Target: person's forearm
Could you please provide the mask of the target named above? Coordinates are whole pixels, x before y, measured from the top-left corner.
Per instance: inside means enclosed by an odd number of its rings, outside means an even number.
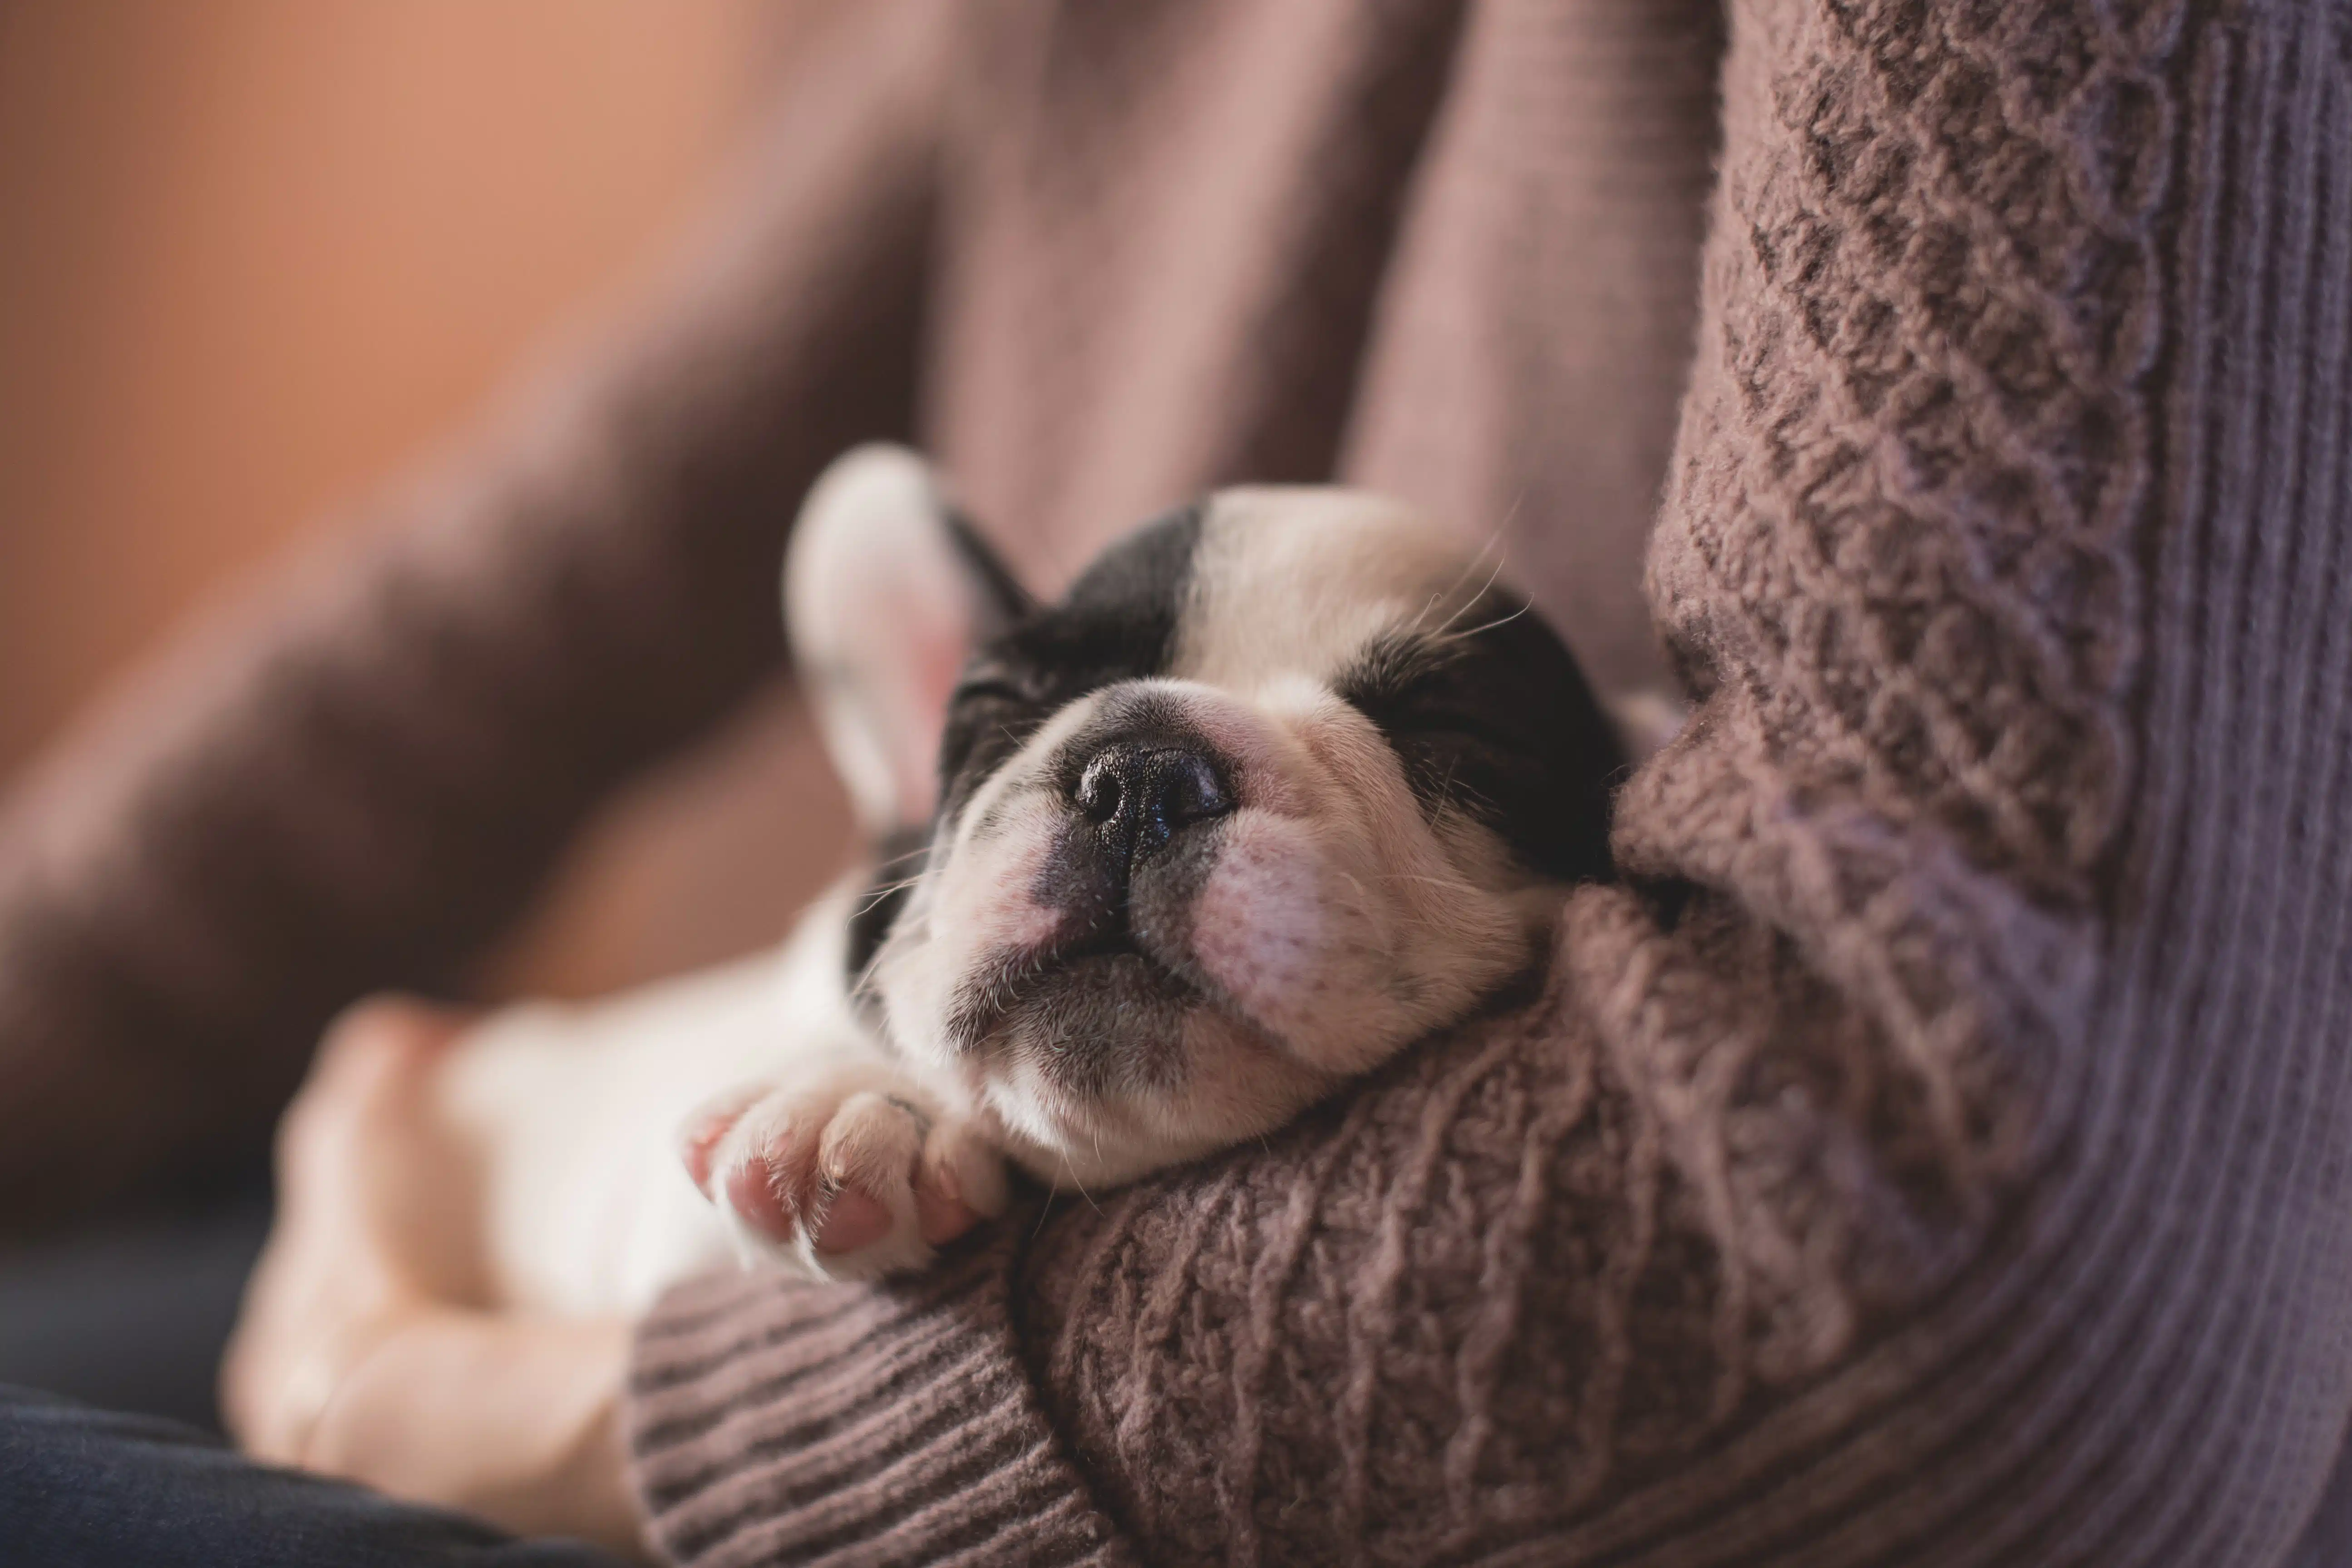
[[[630,1329],[624,1321],[530,1318],[439,1308],[421,1310],[386,1332],[341,1379],[310,1432],[302,1458],[307,1467],[366,1483],[396,1497],[467,1510],[520,1534],[567,1534],[641,1556],[647,1553],[626,1478],[618,1415]]]
[[[466,1244],[475,1196],[468,1164],[433,1114],[432,1077],[467,1026],[466,1016],[387,996],[352,1010],[328,1034],[277,1138],[278,1212],[223,1362],[222,1415],[242,1447],[258,1458],[352,1479],[408,1500],[471,1511],[520,1532],[562,1532],[625,1547],[638,1540],[615,1423],[629,1330],[623,1321],[502,1314],[477,1308]]]

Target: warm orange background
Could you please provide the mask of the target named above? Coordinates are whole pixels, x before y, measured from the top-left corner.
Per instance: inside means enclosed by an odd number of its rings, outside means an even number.
[[[210,0],[183,4],[64,1],[0,6],[0,788],[123,666],[165,643],[174,624],[220,584],[333,518],[453,432],[542,352],[647,279],[715,193],[784,62],[814,28],[819,7],[757,0]],[[507,985],[589,991],[738,949],[771,933],[836,852],[840,808],[789,701],[781,699],[731,736],[641,790],[594,833],[499,972]]]

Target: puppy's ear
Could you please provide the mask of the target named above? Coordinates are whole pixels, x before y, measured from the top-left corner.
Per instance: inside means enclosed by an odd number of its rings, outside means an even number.
[[[820,478],[802,508],[786,556],[783,598],[790,647],[831,752],[864,828],[876,837],[927,823],[936,802],[938,749],[948,700],[973,647],[1030,609],[1030,599],[945,499],[929,465],[903,447],[871,444],[837,458]]]

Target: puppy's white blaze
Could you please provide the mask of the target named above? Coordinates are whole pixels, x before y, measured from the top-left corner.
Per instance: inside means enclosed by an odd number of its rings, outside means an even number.
[[[1465,566],[1455,543],[1393,500],[1360,492],[1307,488],[1256,487],[1220,492],[1204,519],[1172,673],[1215,686],[1248,688],[1279,673],[1330,678],[1376,637],[1404,626],[1441,627],[1487,585],[1483,573]]]

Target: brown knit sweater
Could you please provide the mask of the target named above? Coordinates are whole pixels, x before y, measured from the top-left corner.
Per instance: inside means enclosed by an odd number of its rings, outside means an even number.
[[[632,1415],[639,1479],[657,1539],[682,1562],[2252,1564],[2298,1561],[2352,1398],[2352,12],[2340,3],[1744,0],[1725,27],[1698,0],[1040,4],[872,7],[789,95],[758,207],[672,302],[247,633],[186,658],[16,805],[0,847],[0,1195],[16,1208],[214,1145],[268,1115],[327,1009],[367,984],[441,978],[507,916],[593,800],[727,708],[779,657],[769,605],[783,518],[815,465],[856,437],[918,430],[1042,581],[1155,507],[1223,479],[1344,477],[1403,491],[1507,549],[1605,683],[1643,679],[1661,639],[1696,717],[1624,786],[1616,837],[1626,881],[1577,896],[1541,1002],[1430,1045],[1273,1142],[1107,1197],[1023,1214],[912,1288],[823,1290],[747,1275],[683,1288],[644,1327]],[[2352,1490],[2340,1481],[2300,1565],[2352,1560]]]

